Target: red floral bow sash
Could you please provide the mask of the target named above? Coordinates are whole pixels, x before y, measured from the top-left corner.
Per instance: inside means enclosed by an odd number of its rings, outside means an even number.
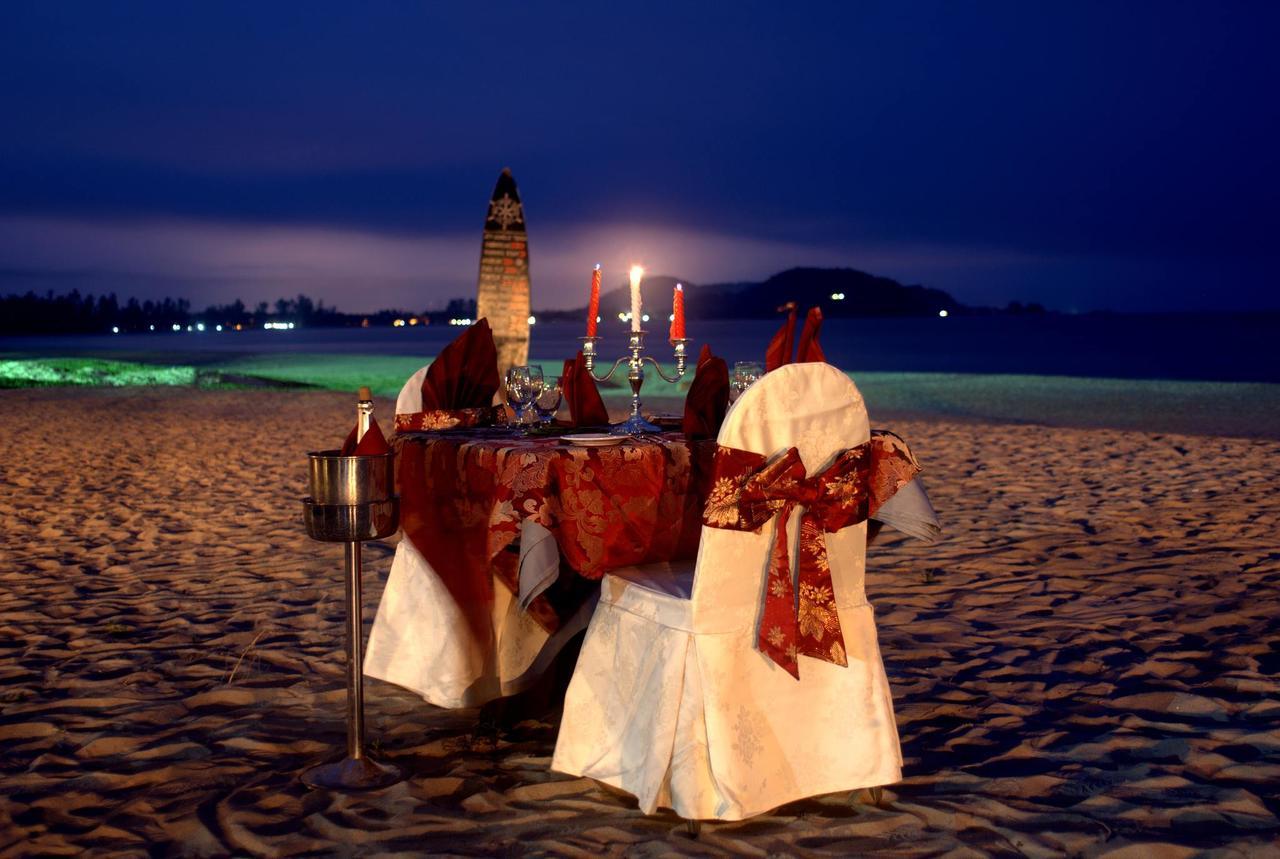
[[[762,454],[718,446],[713,467],[713,482],[703,514],[704,525],[731,530],[757,531],[776,515],[779,519],[770,553],[764,608],[757,635],[757,648],[799,680],[798,655],[804,655],[842,666],[848,665],[827,555],[825,535],[864,521],[921,470],[904,441],[889,433],[875,432],[869,441],[838,454],[831,466],[809,478],[797,449],[793,447],[768,463]],[[787,521],[796,507],[801,507],[798,571],[799,600],[795,597],[787,531]]]
[[[505,412],[500,405],[478,408],[429,410],[413,413],[396,413],[394,426],[396,432],[435,431],[482,426],[492,426],[505,421]]]

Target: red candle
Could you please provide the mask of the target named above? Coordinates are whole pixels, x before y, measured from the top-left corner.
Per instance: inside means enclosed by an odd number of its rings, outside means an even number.
[[[599,310],[601,278],[601,266],[597,263],[594,267],[592,277],[589,302],[587,312],[587,337],[597,337],[597,329]]]
[[[678,283],[674,286],[672,319],[670,327],[669,339],[673,342],[678,339],[684,339],[686,335],[685,330],[684,297],[683,285]]]

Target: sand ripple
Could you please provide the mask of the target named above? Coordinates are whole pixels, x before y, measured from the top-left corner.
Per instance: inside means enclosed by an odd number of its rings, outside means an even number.
[[[908,777],[885,792],[882,808],[835,795],[797,803],[744,823],[709,825],[691,842],[674,816],[642,817],[627,798],[548,771],[555,720],[532,718],[493,736],[477,731],[477,711],[438,711],[399,689],[371,680],[366,691],[373,746],[413,774],[408,781],[372,795],[339,796],[307,791],[296,775],[343,746],[342,583],[338,550],[308,542],[298,521],[307,449],[331,446],[346,430],[350,398],[330,394],[127,389],[0,391],[0,508],[6,531],[0,561],[0,854],[335,855],[414,853],[604,855],[1028,855],[1182,856],[1225,847],[1224,855],[1279,856],[1280,820],[1280,551],[1277,540],[1280,443],[1111,431],[914,421],[896,424],[929,468],[926,481],[948,528],[945,542],[929,550],[890,536],[872,555],[869,582],[897,707]],[[390,560],[391,544],[370,544],[366,604],[371,619]]]

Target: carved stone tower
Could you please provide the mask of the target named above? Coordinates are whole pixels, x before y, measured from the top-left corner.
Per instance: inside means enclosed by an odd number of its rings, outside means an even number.
[[[477,318],[487,318],[493,333],[497,349],[500,379],[509,367],[528,363],[529,328],[528,319],[531,312],[527,233],[523,209],[510,168],[503,168],[494,189],[485,223],[479,269],[477,301]]]

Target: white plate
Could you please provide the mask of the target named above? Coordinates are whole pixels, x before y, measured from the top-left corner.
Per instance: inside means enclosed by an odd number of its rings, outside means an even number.
[[[564,441],[578,446],[593,447],[609,446],[619,444],[625,440],[626,436],[618,436],[605,433],[580,433],[561,437]]]

